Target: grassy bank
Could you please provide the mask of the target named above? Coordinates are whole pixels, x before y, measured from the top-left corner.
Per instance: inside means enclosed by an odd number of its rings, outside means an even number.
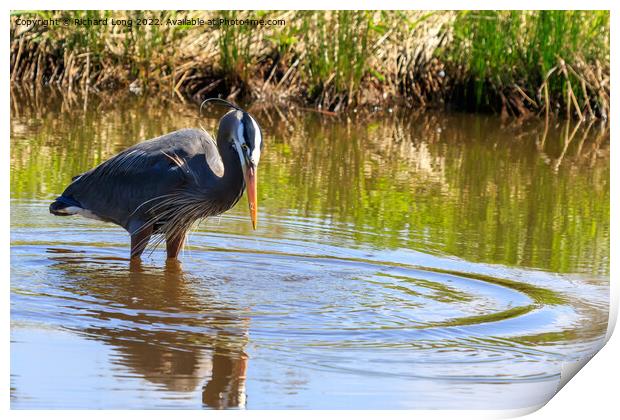
[[[397,106],[417,108],[452,108],[495,112],[513,116],[558,115],[580,118],[607,118],[609,111],[609,11],[442,11],[372,12],[368,11],[206,12],[79,11],[45,12],[13,12],[11,18],[11,82],[16,84],[57,85],[69,91],[79,90],[93,92],[128,88],[137,94],[153,94],[197,101],[217,95],[238,99],[295,103],[334,112],[355,108]],[[269,19],[285,21],[273,26],[228,25],[204,26],[166,23],[184,17],[210,19]],[[111,19],[139,20],[154,19],[161,25],[142,26],[111,25]],[[61,24],[54,26],[20,24],[25,18],[60,19]],[[75,18],[108,19],[108,25],[74,25]],[[71,19],[68,26],[62,24],[64,18]]]

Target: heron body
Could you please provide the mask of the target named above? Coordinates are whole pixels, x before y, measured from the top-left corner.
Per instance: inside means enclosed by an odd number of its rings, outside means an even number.
[[[220,119],[217,142],[203,129],[184,129],[142,142],[128,148],[96,167],[78,176],[50,206],[50,213],[61,216],[79,215],[117,224],[127,230],[131,236],[131,258],[139,258],[153,234],[166,241],[168,258],[176,258],[183,245],[186,233],[197,220],[221,214],[234,206],[241,197],[247,184],[251,215],[254,228],[256,223],[256,171],[262,147],[262,136],[257,123],[248,113],[231,104],[234,108]]]

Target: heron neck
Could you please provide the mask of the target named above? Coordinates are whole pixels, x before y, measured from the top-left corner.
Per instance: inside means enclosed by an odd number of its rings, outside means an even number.
[[[243,193],[245,186],[244,178],[241,164],[238,155],[235,150],[231,148],[228,142],[224,144],[218,142],[218,147],[224,168],[224,173],[219,182],[219,186],[220,194],[230,203],[231,207],[237,202]]]

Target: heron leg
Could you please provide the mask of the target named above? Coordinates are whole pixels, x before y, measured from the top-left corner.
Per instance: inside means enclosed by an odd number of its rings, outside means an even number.
[[[151,225],[138,230],[131,235],[131,251],[130,255],[132,260],[136,259],[140,259],[140,257],[146,247],[153,232],[153,226]]]
[[[166,237],[166,243],[167,259],[177,259],[178,255],[184,244],[186,236],[184,232],[183,234],[178,234],[171,237]]]

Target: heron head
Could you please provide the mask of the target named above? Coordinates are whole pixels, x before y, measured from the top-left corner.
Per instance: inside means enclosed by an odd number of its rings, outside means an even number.
[[[257,223],[257,167],[259,163],[263,144],[262,133],[255,119],[248,113],[244,111],[235,111],[237,121],[232,139],[233,146],[236,150],[239,157],[244,177],[253,229],[256,229]]]
[[[218,131],[218,141],[222,139],[229,142],[231,148],[235,150],[239,158],[247,191],[250,214],[253,228],[256,229],[257,223],[257,169],[260,159],[263,146],[263,139],[261,130],[257,122],[249,113],[237,106],[225,100],[213,98],[202,102],[217,101],[223,103],[229,106],[233,109],[224,116],[220,121]]]

